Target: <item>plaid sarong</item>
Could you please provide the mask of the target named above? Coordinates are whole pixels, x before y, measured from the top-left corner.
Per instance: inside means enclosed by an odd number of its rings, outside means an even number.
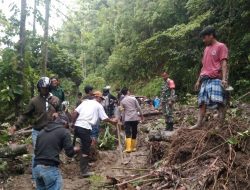
[[[219,79],[207,79],[203,80],[200,91],[198,97],[198,101],[199,107],[201,104],[205,104],[210,107],[218,104],[223,104],[224,96],[224,90],[221,84],[221,80]]]

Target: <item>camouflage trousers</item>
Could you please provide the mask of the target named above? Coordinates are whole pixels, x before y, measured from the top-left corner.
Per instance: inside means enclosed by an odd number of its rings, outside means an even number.
[[[169,104],[168,102],[162,102],[162,110],[165,118],[165,122],[168,124],[169,123],[173,123],[173,104]]]

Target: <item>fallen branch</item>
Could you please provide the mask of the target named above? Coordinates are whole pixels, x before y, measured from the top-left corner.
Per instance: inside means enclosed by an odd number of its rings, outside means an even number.
[[[236,101],[238,101],[243,98],[250,94],[250,91],[248,92],[237,99]]]
[[[154,178],[150,179],[147,179],[139,181],[137,182],[141,184],[141,183],[146,182],[151,182],[152,183],[154,181],[158,181],[162,179],[160,178]],[[136,182],[138,181],[133,181]]]
[[[194,161],[195,160],[196,160],[201,157],[207,154],[220,147],[229,142],[226,142],[228,141],[224,142],[221,144],[211,149],[196,157],[182,164],[175,169],[179,169],[188,164]]]
[[[155,112],[151,112],[143,113],[144,118],[145,117],[158,115],[162,115],[164,113],[159,111],[153,111]]]
[[[169,185],[169,183],[167,183],[157,188],[157,190],[160,190],[168,187]]]
[[[26,136],[24,135],[30,135],[32,133],[32,129],[28,130],[26,130],[18,131],[14,133],[15,136],[22,135]]]
[[[6,158],[15,157],[20,155],[27,154],[28,152],[27,145],[25,144],[21,145],[11,145],[7,147],[1,148],[0,149],[0,158]]]
[[[149,169],[144,169],[130,168],[126,168],[118,167],[114,167],[110,169],[117,170],[128,170],[141,171],[152,171]]]
[[[115,185],[118,186],[118,187],[126,184],[129,183],[136,181],[140,179],[142,179],[150,176],[153,174],[146,174],[148,175],[144,175],[130,180],[117,184]]]

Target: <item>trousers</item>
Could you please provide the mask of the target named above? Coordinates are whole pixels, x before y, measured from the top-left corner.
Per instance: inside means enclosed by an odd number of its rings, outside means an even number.
[[[48,166],[41,165],[37,165],[34,169],[34,175],[36,182],[36,189],[39,190],[62,190],[63,188],[63,184],[62,177],[60,171],[58,167]]]
[[[162,109],[165,119],[166,123],[173,123],[173,106],[167,102],[162,102]]]
[[[125,121],[125,128],[126,138],[129,138],[136,139],[137,135],[138,121]]]

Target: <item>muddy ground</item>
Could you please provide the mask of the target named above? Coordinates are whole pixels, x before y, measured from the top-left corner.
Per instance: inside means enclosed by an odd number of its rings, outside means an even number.
[[[123,160],[120,156],[120,152],[117,147],[117,150],[99,151],[99,160],[92,163],[92,169],[95,173],[95,175],[89,179],[84,179],[80,178],[79,162],[75,159],[66,159],[63,154],[60,159],[64,162],[61,166],[65,190],[85,190],[105,189],[104,185],[110,181],[110,180],[106,178],[113,178],[132,177],[139,172],[129,170],[115,169],[111,169],[116,167],[140,168],[147,168],[148,164],[148,160],[149,150],[144,146],[146,137],[147,136],[139,131],[138,151],[128,154],[123,153]],[[31,182],[31,169],[28,167],[23,175],[11,176],[4,184],[0,185],[1,188],[5,190],[30,190],[34,189]],[[141,124],[140,128],[144,126]]]
[[[216,111],[209,111],[206,121],[201,129],[193,130],[187,128],[196,122],[197,109],[195,106],[182,106],[176,105],[175,116],[175,129],[173,133],[162,140],[156,140],[150,141],[150,136],[160,133],[164,130],[164,120],[162,115],[156,115],[147,117],[145,122],[139,125],[139,130],[138,151],[128,154],[123,154],[124,158],[121,159],[119,150],[100,151],[100,159],[93,164],[92,168],[96,175],[88,179],[80,179],[79,163],[77,161],[61,158],[64,162],[61,166],[64,182],[64,190],[111,189],[116,189],[110,184],[120,183],[125,181],[132,180],[129,185],[119,186],[120,189],[131,189],[144,190],[151,189],[187,190],[191,189],[196,190],[204,189],[229,190],[250,190],[250,134],[241,134],[249,129],[250,117],[250,106],[247,104],[241,104],[228,110],[226,122],[223,127],[218,129],[218,120]],[[28,167],[24,175],[14,176],[9,177],[2,185],[2,189],[23,190],[28,190],[32,189],[30,169]],[[134,169],[150,169],[150,171],[112,169],[116,167]],[[144,176],[147,175],[145,178],[133,181],[133,179]]]

